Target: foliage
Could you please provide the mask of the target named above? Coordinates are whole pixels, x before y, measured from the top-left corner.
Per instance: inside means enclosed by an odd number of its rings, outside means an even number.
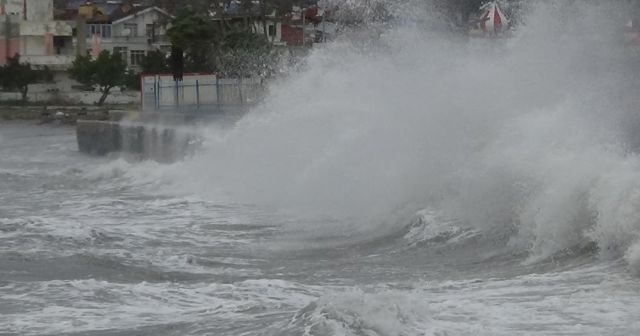
[[[207,12],[196,12],[190,9],[184,9],[171,21],[171,27],[167,30],[167,34],[173,46],[181,49],[185,52],[184,65],[185,71],[192,72],[207,72],[214,71],[216,67],[215,62],[215,52],[222,35],[218,25],[208,17]]]
[[[188,9],[184,9],[174,19],[170,28],[168,29],[167,34],[173,44],[182,48],[185,49],[198,41],[210,41],[216,38],[218,34],[218,30],[216,24],[210,19],[206,13],[198,12]]]
[[[69,72],[72,78],[85,85],[98,86],[103,94],[97,104],[102,106],[113,87],[126,84],[126,64],[120,55],[111,53],[105,50],[101,52],[95,60],[88,56],[84,56],[80,55],[75,59]]]
[[[160,73],[165,73],[169,72],[169,66],[167,60],[167,58],[165,54],[161,52],[156,50],[156,51],[149,51],[142,61],[141,66],[143,73],[155,74]]]
[[[267,76],[272,72],[272,68],[276,61],[277,55],[271,44],[262,36],[245,30],[243,31],[235,31],[227,34],[223,42],[219,63],[218,72],[223,75],[230,77],[250,77],[259,76],[263,77]]]
[[[6,90],[14,90],[21,93],[22,102],[26,102],[28,93],[28,86],[39,82],[52,81],[52,76],[48,69],[40,70],[33,69],[29,63],[20,63],[20,57],[17,53],[14,57],[7,58],[7,64],[1,67],[0,68],[0,85]]]
[[[139,91],[141,90],[141,81],[140,83],[141,77],[141,73],[132,70],[128,70],[125,75],[125,81],[124,86],[128,89]]]
[[[243,77],[269,74],[275,61],[275,51],[264,34],[256,34],[253,23],[247,20],[232,24],[224,18],[214,21],[206,13],[185,9],[180,12],[172,22],[167,33],[174,47],[184,50],[184,72],[215,72],[226,76]]]

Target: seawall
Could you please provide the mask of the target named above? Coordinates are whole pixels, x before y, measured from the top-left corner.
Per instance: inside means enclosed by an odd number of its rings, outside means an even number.
[[[164,162],[173,162],[193,152],[199,143],[199,138],[193,128],[175,125],[154,125],[132,122],[100,121],[78,120],[76,130],[79,150],[84,153],[94,155],[105,155],[116,152],[121,152],[142,159],[149,159]]]

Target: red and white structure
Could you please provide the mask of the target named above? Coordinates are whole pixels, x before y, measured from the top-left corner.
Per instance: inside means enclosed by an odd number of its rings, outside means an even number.
[[[487,34],[492,34],[496,35],[506,31],[509,25],[509,20],[500,7],[497,1],[493,1],[484,5],[481,9],[481,13],[479,25],[480,29]]]
[[[639,21],[635,19],[630,19],[625,26],[625,31],[624,33],[627,43],[632,44],[630,45],[640,46],[640,23]]]

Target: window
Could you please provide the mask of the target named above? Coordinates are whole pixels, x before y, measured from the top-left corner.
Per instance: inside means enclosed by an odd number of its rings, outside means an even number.
[[[121,58],[126,61],[128,56],[128,48],[126,47],[115,47],[113,48],[113,52],[114,56],[116,54],[120,55]]]
[[[137,37],[138,35],[138,25],[135,23],[127,23],[125,24],[124,25],[124,29],[128,29],[129,31],[129,36],[132,37]]]
[[[111,25],[105,24],[106,25],[102,25],[102,35],[100,35],[104,38],[111,38],[112,36]]]
[[[67,45],[65,37],[61,36],[54,36],[53,39],[53,45],[55,49],[56,54],[59,55],[63,54],[63,51]]]
[[[268,35],[271,36],[275,36],[276,34],[276,29],[275,25],[269,25],[268,28]]]
[[[154,39],[155,35],[155,24],[147,24],[146,27],[146,34],[147,38]]]
[[[88,26],[87,24],[86,37],[87,37],[89,38],[95,36],[93,35],[97,35],[103,38],[111,38],[112,36],[111,24],[90,24]]]
[[[135,66],[140,66],[145,56],[145,51],[143,50],[131,50],[130,53],[130,65]]]

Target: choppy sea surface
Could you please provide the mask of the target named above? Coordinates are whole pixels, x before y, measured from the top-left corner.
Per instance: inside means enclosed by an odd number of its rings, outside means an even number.
[[[0,335],[515,335],[635,335],[640,333],[640,283],[620,260],[603,260],[588,249],[530,264],[524,255],[475,232],[458,228],[428,209],[421,212],[399,231],[368,239],[346,236],[338,244],[292,235],[287,227],[302,219],[251,205],[211,202],[194,195],[175,193],[148,175],[161,166],[148,162],[129,163],[121,158],[93,158],[78,153],[73,128],[10,123],[0,125]],[[321,221],[308,224],[323,225]]]
[[[398,22],[365,24],[343,32],[335,41],[315,47],[303,61],[269,82],[267,96],[244,117],[229,125],[209,125],[187,130],[198,133],[199,147],[182,160],[167,165],[115,155],[99,158],[79,154],[73,127],[0,122],[0,335],[356,335],[361,336],[474,335],[640,335],[640,95],[640,57],[623,25],[637,7],[633,1],[527,1],[509,38],[467,38],[438,29],[427,1],[347,1],[351,4],[387,4]]]

